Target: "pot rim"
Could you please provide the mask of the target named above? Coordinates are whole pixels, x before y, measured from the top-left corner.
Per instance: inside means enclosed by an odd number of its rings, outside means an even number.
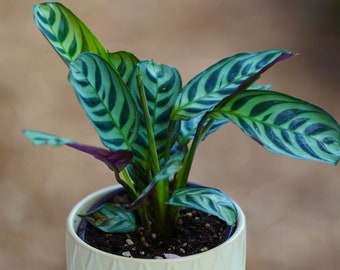
[[[128,260],[140,261],[144,263],[146,262],[153,263],[159,263],[159,261],[170,261],[193,260],[198,257],[205,256],[209,256],[210,253],[215,253],[229,245],[236,240],[245,230],[246,222],[246,218],[240,206],[236,202],[235,204],[237,208],[238,214],[237,226],[231,237],[223,243],[216,247],[201,253],[196,254],[182,257],[178,258],[168,259],[154,259],[138,258],[126,257],[119,255],[109,253],[98,249],[93,247],[85,242],[80,238],[76,232],[77,229],[81,220],[81,219],[78,215],[80,209],[85,208],[89,209],[94,203],[102,198],[106,195],[122,187],[121,185],[113,185],[98,190],[94,192],[89,194],[83,198],[73,207],[68,216],[67,221],[67,230],[71,237],[80,245],[88,249],[92,252],[110,257],[113,259]]]

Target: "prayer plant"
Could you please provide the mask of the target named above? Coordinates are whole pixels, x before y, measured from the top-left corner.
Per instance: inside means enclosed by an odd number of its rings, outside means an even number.
[[[293,56],[291,52],[279,49],[237,54],[223,59],[200,73],[183,86],[179,72],[173,67],[150,60],[141,60],[127,51],[108,52],[81,20],[62,4],[53,2],[34,5],[33,10],[35,23],[69,68],[68,78],[83,109],[95,128],[105,148],[84,145],[68,139],[32,130],[23,130],[24,134],[36,145],[45,144],[56,146],[65,145],[89,154],[102,161],[113,171],[116,179],[127,191],[133,203],[125,208],[106,204],[98,210],[82,215],[85,219],[106,232],[128,232],[136,229],[136,214],[146,230],[157,232],[166,238],[170,235],[181,207],[197,209],[218,217],[233,227],[237,220],[237,210],[231,199],[215,188],[198,186],[187,186],[188,177],[197,147],[205,138],[225,124],[231,122],[240,127],[244,132],[271,152],[299,159],[307,159],[336,164],[340,157],[340,126],[332,116],[320,108],[305,101],[277,92],[269,90],[270,86],[261,86],[254,83],[260,75],[276,63]]]

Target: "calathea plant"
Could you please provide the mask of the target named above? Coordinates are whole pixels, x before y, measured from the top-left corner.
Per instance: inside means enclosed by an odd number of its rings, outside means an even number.
[[[188,177],[197,147],[205,138],[225,124],[232,123],[240,127],[244,132],[271,152],[297,158],[336,164],[340,157],[340,126],[333,117],[319,107],[302,100],[277,92],[269,90],[269,85],[263,86],[255,84],[260,75],[276,63],[293,56],[291,52],[279,49],[237,54],[223,59],[200,73],[183,86],[179,72],[173,67],[150,60],[140,60],[132,54],[126,51],[108,52],[83,22],[68,9],[60,3],[49,2],[35,5],[33,9],[35,23],[68,67],[70,72],[68,78],[82,107],[95,128],[105,148],[84,145],[74,141],[45,133],[31,130],[24,130],[24,134],[35,144],[48,144],[54,146],[65,145],[89,154],[102,161],[113,171],[116,179],[126,190],[132,201],[131,205],[125,208],[106,204],[96,211],[82,215],[83,217],[99,228],[107,232],[128,232],[136,229],[136,214],[146,230],[158,233],[166,239],[171,233],[181,207],[197,209],[218,217],[231,226],[235,225],[237,218],[237,210],[231,199],[222,192],[214,188],[208,187],[187,186]]]

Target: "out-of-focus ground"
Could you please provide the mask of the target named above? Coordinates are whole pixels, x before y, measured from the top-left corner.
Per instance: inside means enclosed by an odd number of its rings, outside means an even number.
[[[64,148],[34,147],[21,135],[21,129],[30,128],[53,133],[85,143],[99,145],[99,140],[78,104],[67,80],[67,69],[34,25],[31,12],[34,1],[0,0],[0,269],[65,270],[64,226],[68,212],[79,199],[97,189],[112,184],[112,174],[100,163],[88,156]],[[327,110],[340,120],[340,1],[301,0],[297,1],[233,0],[192,1],[120,0],[77,1],[62,1],[83,19],[109,50],[130,50],[142,59],[146,58],[176,66],[182,74],[184,83],[203,69],[224,57],[243,51],[254,51],[273,48],[285,48],[300,54],[296,57],[278,64],[261,78],[260,83],[272,83],[274,89],[314,102]],[[340,266],[340,167],[308,161],[299,161],[269,153],[247,137],[233,125],[227,125],[202,144],[193,167],[191,179],[207,185],[215,186],[230,194],[241,206],[247,215],[248,229],[247,270],[263,269],[318,269],[337,270]]]

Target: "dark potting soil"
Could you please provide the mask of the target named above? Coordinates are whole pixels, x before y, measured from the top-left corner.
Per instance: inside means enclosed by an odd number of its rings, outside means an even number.
[[[165,258],[164,254],[174,254],[181,257],[195,254],[203,252],[213,248],[224,242],[229,232],[229,228],[226,223],[214,216],[212,216],[200,211],[189,209],[182,209],[180,215],[173,237],[165,242],[156,234],[147,235],[142,227],[138,227],[136,231],[128,233],[106,233],[89,224],[86,226],[85,235],[85,242],[96,248],[109,253],[130,257],[151,259],[158,258]]]

